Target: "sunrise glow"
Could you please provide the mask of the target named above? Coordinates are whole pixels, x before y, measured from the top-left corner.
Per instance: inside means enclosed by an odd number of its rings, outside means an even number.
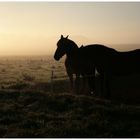
[[[76,42],[79,46],[83,44],[99,43],[104,44],[140,44],[140,7],[140,3],[138,2],[82,2],[0,2],[0,55],[42,55],[53,54],[56,47],[56,43],[62,33],[65,36],[70,34],[70,38]]]

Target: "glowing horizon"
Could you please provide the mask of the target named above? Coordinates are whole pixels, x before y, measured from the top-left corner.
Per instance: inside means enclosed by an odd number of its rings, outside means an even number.
[[[38,2],[0,2],[0,56],[3,55],[45,55],[52,54],[56,48],[56,43],[60,37],[61,34],[65,35],[70,35],[70,39],[74,40],[78,45],[95,43],[108,44],[140,44],[140,11],[140,3],[138,2],[101,2]]]

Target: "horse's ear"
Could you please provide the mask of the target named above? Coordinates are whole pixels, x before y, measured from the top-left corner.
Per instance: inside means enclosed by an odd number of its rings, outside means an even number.
[[[67,35],[66,39],[68,39],[68,36],[70,35]]]
[[[63,39],[63,35],[61,35],[61,39]]]

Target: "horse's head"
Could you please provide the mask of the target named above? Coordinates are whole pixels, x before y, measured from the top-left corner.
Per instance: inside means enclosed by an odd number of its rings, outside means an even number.
[[[54,57],[55,60],[59,60],[60,58],[66,54],[68,55],[71,51],[73,47],[74,49],[75,47],[78,48],[78,46],[72,41],[68,39],[68,35],[67,37],[63,37],[63,35],[61,35],[61,37],[59,41],[57,43],[57,48],[55,52]]]

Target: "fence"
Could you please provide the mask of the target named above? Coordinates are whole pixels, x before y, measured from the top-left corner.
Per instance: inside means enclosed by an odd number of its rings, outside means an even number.
[[[51,81],[51,93],[53,93],[54,89],[54,81],[63,80],[68,80],[69,78],[65,71],[60,70],[62,71],[60,71],[52,69],[51,72],[50,83]]]
[[[55,92],[54,91],[55,86],[54,88],[55,85],[54,82],[62,80],[69,80],[69,78],[65,70],[60,70],[56,69],[58,70],[52,68],[51,73],[50,81],[51,83],[51,93]],[[94,75],[88,75],[83,77],[87,78],[91,77],[92,78],[96,76]],[[80,83],[78,83],[83,85],[82,77],[80,74]],[[75,81],[75,79],[76,77],[74,73],[73,77]],[[87,85],[87,81],[86,84],[86,88],[88,88]],[[69,81],[69,85],[70,87],[70,83]]]

